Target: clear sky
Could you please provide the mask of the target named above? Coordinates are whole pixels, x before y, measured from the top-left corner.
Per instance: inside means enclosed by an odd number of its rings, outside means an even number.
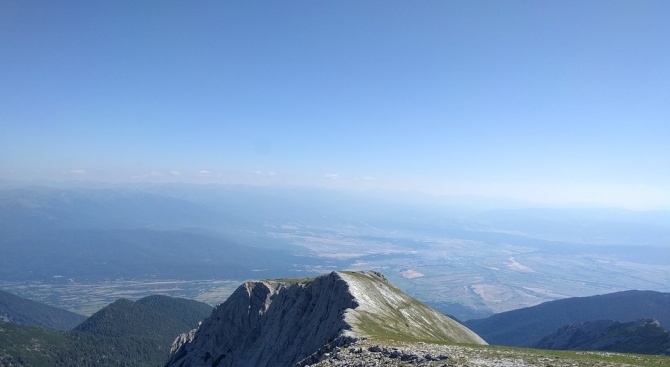
[[[482,195],[558,203],[588,202],[637,208],[670,207],[670,2],[666,1],[156,1],[5,1],[0,2],[0,178],[8,180],[61,180],[249,183],[254,184],[292,184],[377,190],[401,190],[443,195]]]

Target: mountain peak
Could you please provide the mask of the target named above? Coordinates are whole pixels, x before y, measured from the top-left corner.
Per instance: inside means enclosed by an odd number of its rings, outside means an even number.
[[[387,339],[414,341],[486,344],[476,334],[444,315],[422,304],[393,286],[379,272],[333,272],[326,275],[308,279],[289,279],[248,282],[238,288],[226,301],[215,308],[209,318],[195,331],[181,336],[176,340],[169,366],[223,366],[295,365],[302,361],[310,361],[329,347],[345,344],[359,338]]]

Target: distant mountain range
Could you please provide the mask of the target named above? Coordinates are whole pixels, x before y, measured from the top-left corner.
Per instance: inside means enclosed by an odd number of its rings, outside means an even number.
[[[379,272],[335,272],[314,278],[252,281],[242,284],[228,300],[214,309],[199,302],[162,296],[150,296],[134,301],[120,299],[105,307],[69,332],[0,321],[0,365],[16,367],[66,366],[71,367],[107,366],[162,367],[168,361],[169,366],[253,366],[262,365],[307,367],[382,365],[392,367],[412,365],[425,367],[484,365],[547,366],[548,357],[554,367],[607,365],[658,366],[667,364],[667,357],[614,354],[555,352],[548,354],[536,349],[512,349],[488,348],[480,337],[462,325],[408,296],[392,285]],[[650,353],[663,350],[669,334],[656,321],[644,320],[630,323],[607,321],[589,322],[565,327],[544,338],[541,347],[556,348],[618,350],[626,346],[631,352]],[[623,292],[640,295],[648,292]],[[664,306],[655,304],[651,309]]]
[[[469,320],[463,323],[491,344],[524,347],[536,347],[541,339],[568,324],[575,324],[599,320],[614,320],[622,322],[634,321],[638,319],[647,318],[658,320],[661,327],[670,327],[670,293],[634,290],[595,296],[570,298],[547,302],[536,306],[505,312],[482,319]]]
[[[17,324],[42,327],[51,329],[62,330],[70,330],[85,320],[85,316],[20,297],[16,295],[0,290],[0,320],[11,322]]]
[[[658,321],[650,319],[641,319],[636,321],[624,322],[609,320],[601,320],[565,325],[555,332],[543,338],[536,346],[538,348],[560,350],[606,351],[643,354],[659,354],[670,355],[670,332],[661,327]]]
[[[134,302],[128,300],[120,299],[99,311],[70,331],[59,331],[4,322],[0,322],[0,365],[45,367],[50,366],[162,366],[167,359],[170,347],[176,335],[196,327],[199,321],[207,317],[212,310],[211,306],[196,301],[160,296],[149,296]]]

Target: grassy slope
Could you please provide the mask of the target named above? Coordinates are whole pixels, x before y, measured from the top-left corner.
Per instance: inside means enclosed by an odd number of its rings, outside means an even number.
[[[656,367],[666,367],[670,366],[670,357],[664,356],[660,356],[633,354],[604,352],[580,351],[563,351],[497,346],[491,345],[484,347],[485,352],[494,355],[515,355],[524,360],[529,361],[537,361],[537,366],[547,366],[552,365],[552,361],[566,360],[571,361],[573,366],[596,366],[600,365],[609,366],[628,365],[633,366]]]
[[[359,307],[349,312],[348,318],[355,328],[362,334],[368,335],[376,338],[409,341],[436,342],[445,342],[483,344],[483,340],[463,326],[404,293],[379,276],[373,273],[349,272],[341,272],[340,275],[349,283],[350,289],[359,302]]]

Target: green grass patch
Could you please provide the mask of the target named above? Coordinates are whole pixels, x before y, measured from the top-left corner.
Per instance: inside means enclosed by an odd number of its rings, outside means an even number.
[[[489,351],[495,354],[510,354],[528,359],[573,360],[580,364],[585,363],[590,364],[595,361],[605,363],[609,365],[620,364],[649,367],[670,366],[670,357],[666,356],[633,354],[595,351],[578,351],[550,350],[523,348],[490,345],[488,346],[473,346],[471,347]]]

